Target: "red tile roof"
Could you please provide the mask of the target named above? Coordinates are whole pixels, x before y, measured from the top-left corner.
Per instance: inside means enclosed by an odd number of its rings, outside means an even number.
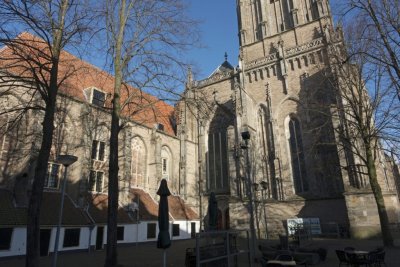
[[[198,220],[199,218],[198,214],[191,208],[184,203],[183,199],[178,196],[170,196],[169,195],[168,200],[169,211],[172,217],[176,220]]]
[[[43,195],[40,218],[40,225],[56,225],[58,222],[59,211],[61,202],[61,196],[60,192],[44,192]],[[65,195],[63,212],[62,225],[77,226],[83,225],[87,225],[91,224],[89,218],[85,215],[84,211],[75,205],[68,195]],[[48,212],[52,210],[54,212]]]
[[[107,94],[106,107],[110,107],[114,83],[114,77],[108,73],[86,62],[63,50],[60,55],[59,78],[59,82],[64,79],[61,84],[60,92],[73,97],[81,101],[87,101],[85,96],[84,89],[95,87]],[[147,126],[153,128],[155,123],[160,123],[164,125],[164,131],[171,135],[175,135],[172,119],[174,115],[174,107],[132,86],[127,85],[122,88],[121,97],[123,101],[127,99],[128,95],[132,98],[129,104],[121,114],[136,122]],[[46,63],[48,68],[50,66],[48,46],[45,41],[29,33],[25,32],[19,35],[15,40],[21,40],[24,44],[28,43],[30,47],[24,46],[25,52],[20,57],[20,53],[16,56],[15,48],[7,46],[0,49],[0,68],[7,71],[23,77],[31,77],[32,73],[27,66],[27,62],[33,64],[36,72],[38,72],[39,66],[43,67],[43,63]],[[48,73],[44,72],[42,80],[46,79]]]
[[[158,203],[148,193],[141,189],[134,188],[130,190],[131,194],[131,201],[137,204],[139,199],[139,220],[158,220]],[[197,220],[200,218],[193,209],[186,205],[182,199],[178,196],[168,196],[168,204],[170,216],[170,220]]]
[[[90,194],[88,197],[89,206],[88,211],[89,214],[96,224],[106,224],[107,222],[108,199],[108,195],[104,194]],[[118,210],[117,219],[118,223],[125,224],[130,224],[135,223],[133,216],[132,218],[128,215],[127,211],[125,211],[123,207],[119,207]]]
[[[9,191],[0,189],[0,226],[12,226],[16,225],[25,226],[27,223],[27,208],[23,208],[15,207],[13,200],[13,194]],[[61,199],[60,192],[44,192],[42,201],[40,217],[40,224],[43,226],[57,226]],[[62,225],[69,226],[83,226],[88,225],[91,223],[89,219],[81,209],[74,204],[70,198],[66,194],[64,202],[63,216]],[[52,211],[54,212],[47,212]]]
[[[14,206],[12,192],[9,191],[4,189],[0,189],[0,226],[26,225],[27,220],[27,209],[25,208],[18,208]]]
[[[134,188],[136,189],[130,189],[130,195],[132,203],[139,203],[139,220],[144,221],[154,221],[158,219],[158,203],[146,192],[141,189]]]

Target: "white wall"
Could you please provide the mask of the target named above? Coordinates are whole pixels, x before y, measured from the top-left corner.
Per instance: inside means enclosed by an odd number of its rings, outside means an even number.
[[[14,228],[12,233],[10,250],[0,250],[0,257],[6,257],[22,255],[26,255],[26,237],[27,233],[26,228]],[[81,228],[80,235],[79,246],[63,248],[63,244],[65,228],[61,228],[60,234],[59,245],[58,251],[62,251],[77,250],[88,249],[89,241],[89,227],[66,227],[69,228]],[[54,252],[54,247],[56,232],[56,227],[51,228],[51,233],[49,247],[49,252]]]
[[[119,244],[130,243],[156,241],[159,231],[157,221],[145,221],[138,224],[117,225],[120,226],[124,226],[124,241],[118,241]],[[14,228],[12,235],[10,250],[4,250],[0,251],[0,257],[7,257],[12,256],[25,255],[26,251],[26,228]],[[98,225],[92,231],[91,238],[90,235],[90,227],[81,227],[79,245],[74,247],[63,248],[63,244],[65,228],[61,227],[59,243],[59,251],[79,250],[88,249],[89,245],[94,246],[96,245],[96,236]],[[170,234],[172,240],[189,239],[191,238],[191,222],[196,222],[196,232],[199,232],[199,221],[170,221]],[[156,233],[155,238],[147,239],[147,223],[156,223]],[[54,246],[56,233],[56,229],[54,226],[51,230],[51,234],[49,248],[49,252],[54,252]],[[172,224],[180,224],[180,236],[172,236]],[[103,243],[104,245],[107,240],[107,226],[104,226]],[[69,228],[80,228],[78,227],[66,227]],[[88,241],[90,236],[90,242]]]
[[[192,222],[196,224],[195,230],[197,231],[195,232],[199,232],[199,221],[172,221],[174,222],[170,222],[170,232],[171,238],[172,240],[189,239],[191,238],[191,224]],[[173,224],[179,224],[180,231],[180,235],[178,236],[172,236],[173,232],[172,230]]]
[[[21,255],[25,255],[26,251],[26,228],[14,228],[13,231],[11,239],[10,250],[0,250],[0,257],[16,256]]]
[[[60,231],[60,236],[59,240],[58,251],[80,250],[84,249],[88,249],[89,243],[89,236],[90,232],[89,227],[65,227],[67,228],[62,227]],[[79,228],[81,229],[80,234],[79,245],[77,246],[64,248],[63,245],[65,229],[71,229],[73,228]],[[53,226],[51,235],[49,248],[49,252],[54,252],[54,247],[56,235],[56,228],[54,227]]]
[[[127,224],[125,225],[118,225],[118,227],[124,227],[124,240],[120,240],[119,239],[118,244],[127,243],[132,243],[136,242],[136,238],[137,230],[136,232],[137,226],[136,224]]]

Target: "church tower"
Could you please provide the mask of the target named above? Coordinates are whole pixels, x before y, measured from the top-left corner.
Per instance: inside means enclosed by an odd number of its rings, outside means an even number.
[[[252,183],[255,187],[254,193],[258,199],[263,198],[266,206],[256,211],[260,217],[264,211],[270,217],[268,225],[258,227],[268,229],[270,235],[281,231],[283,218],[273,210],[292,210],[285,217],[302,217],[319,216],[317,210],[312,204],[325,202],[326,208],[332,208],[336,205],[343,207],[336,218],[322,218],[344,224],[348,223],[342,194],[344,189],[343,182],[343,174],[340,169],[338,149],[335,144],[335,136],[329,107],[336,103],[334,90],[328,83],[323,70],[329,63],[328,54],[333,32],[328,0],[237,0],[237,8],[240,50],[239,65],[240,69],[239,78],[242,91],[243,114],[238,116],[238,127],[248,127],[251,136],[252,172]],[[328,202],[321,199],[331,198]],[[321,130],[315,134],[314,129]],[[314,214],[308,214],[311,209]]]
[[[250,214],[249,205],[254,199],[254,216],[258,238],[272,237],[286,232],[286,219],[301,218],[313,218],[322,225],[333,223],[343,229],[362,232],[366,219],[359,214],[372,214],[375,221],[367,227],[374,228],[377,215],[376,207],[365,203],[373,203],[370,192],[360,198],[360,189],[353,186],[354,175],[349,166],[355,166],[356,160],[351,150],[344,153],[336,130],[340,124],[337,114],[341,100],[334,82],[335,78],[332,71],[332,48],[343,46],[343,39],[341,29],[334,30],[328,0],[237,0],[238,31],[240,46],[238,67],[229,64],[227,57],[215,71],[204,80],[190,81],[187,86],[185,105],[181,105],[181,117],[185,122],[182,129],[182,143],[197,143],[197,150],[186,154],[197,154],[198,170],[195,174],[199,181],[193,186],[199,193],[200,214],[205,218],[207,211],[207,200],[211,192],[215,193],[218,204],[219,229],[249,229]]]

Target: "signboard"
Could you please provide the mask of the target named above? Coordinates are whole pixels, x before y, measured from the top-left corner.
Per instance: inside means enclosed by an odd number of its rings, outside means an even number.
[[[321,234],[321,227],[320,223],[319,218],[295,218],[291,219],[287,219],[288,234],[291,235],[295,234],[296,230],[300,229],[305,230],[313,235],[317,235]]]

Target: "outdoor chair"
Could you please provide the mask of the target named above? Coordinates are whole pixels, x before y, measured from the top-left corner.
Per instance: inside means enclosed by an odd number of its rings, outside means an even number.
[[[281,267],[284,265],[277,263],[267,263],[266,266],[269,267]]]
[[[367,256],[368,266],[377,266],[378,264],[378,253],[375,251],[371,251]]]
[[[379,266],[383,266],[381,265],[387,266],[384,259],[385,259],[385,251],[383,250],[376,252],[376,264]]]
[[[365,258],[365,256],[361,256],[357,254],[353,253],[346,253],[346,257],[347,257],[350,264],[350,265],[355,266],[370,266],[371,264],[368,258],[369,255],[367,254]]]
[[[348,266],[350,265],[350,262],[347,257],[345,251],[341,250],[336,250],[336,254],[339,260],[339,265],[340,267],[343,263],[344,264]]]
[[[275,259],[275,260],[284,261],[292,261],[294,260],[292,255],[290,254],[278,254]]]

